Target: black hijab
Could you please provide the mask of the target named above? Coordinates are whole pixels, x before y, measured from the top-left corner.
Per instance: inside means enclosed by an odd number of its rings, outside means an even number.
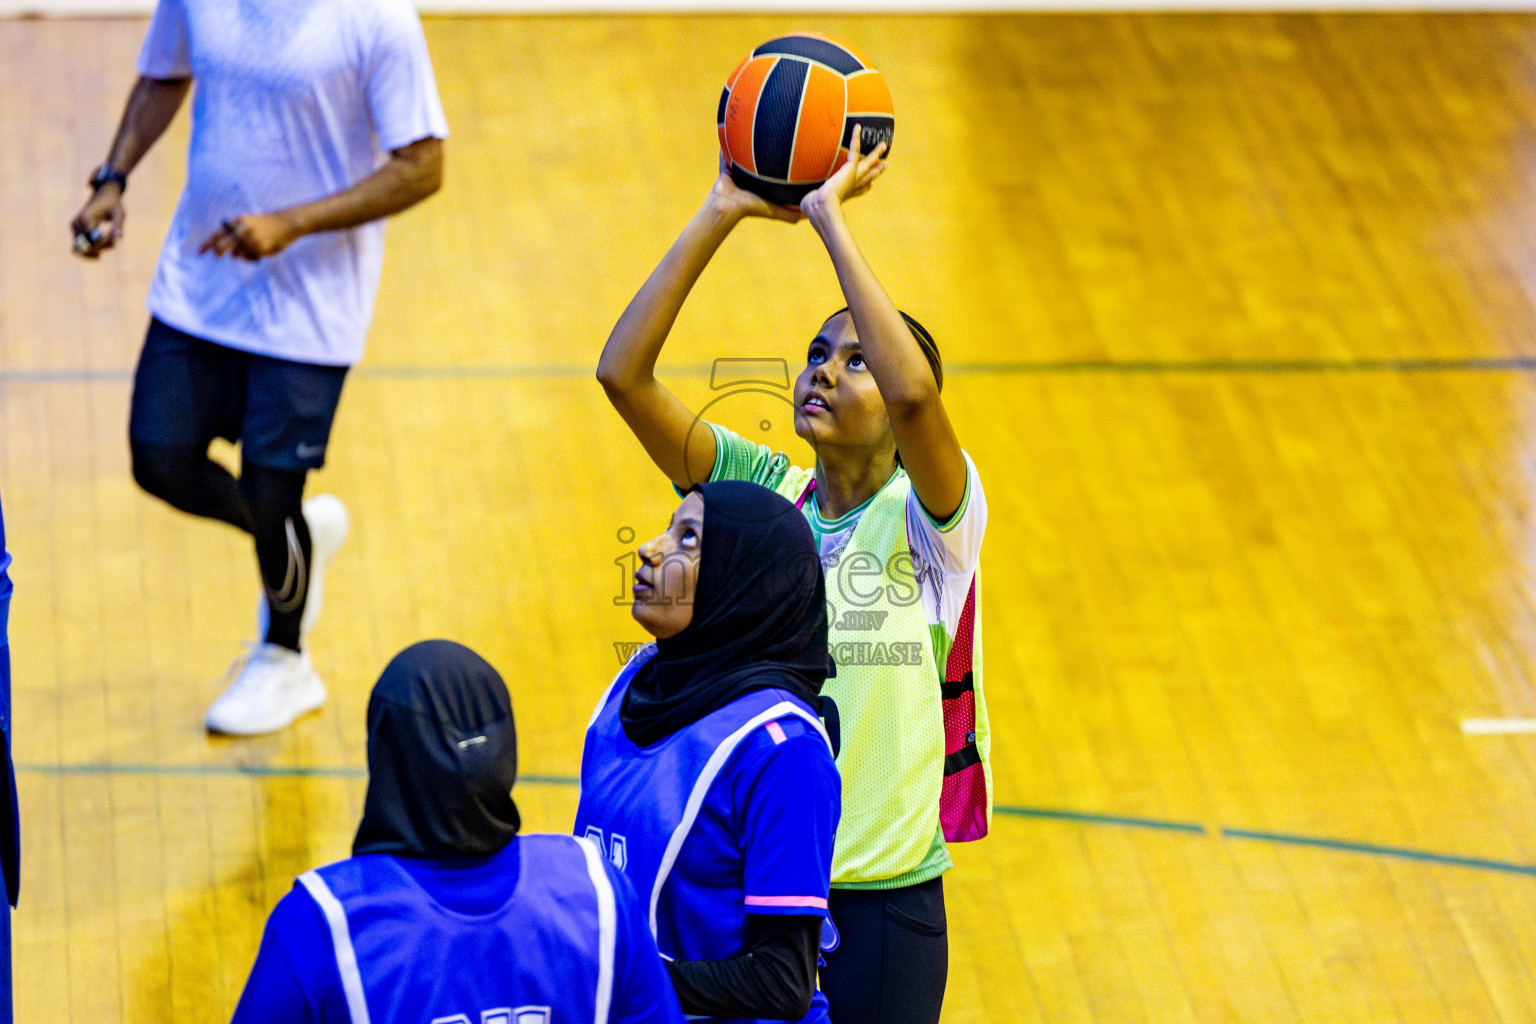
[[[759,485],[734,480],[696,485],[704,504],[701,550],[691,623],[676,636],[658,641],[658,653],[635,674],[621,706],[621,721],[627,736],[640,747],[654,743],[753,690],[772,687],[786,689],[815,709],[829,669],[825,588],[816,543],[804,515],[785,499]]]
[[[378,853],[442,860],[483,856],[502,850],[518,831],[521,819],[510,794],[516,775],[516,735],[509,694],[503,680],[485,660],[464,646],[445,640],[430,640],[410,646],[391,660],[373,689],[367,712],[367,754],[369,778],[363,815],[353,846],[353,854]]]

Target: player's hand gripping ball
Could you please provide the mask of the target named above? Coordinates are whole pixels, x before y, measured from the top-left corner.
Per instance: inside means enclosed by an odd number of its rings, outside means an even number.
[[[716,122],[721,148],[734,183],[777,205],[792,206],[830,177],[845,162],[854,124],[862,126],[860,152],[869,153],[883,140],[888,154],[894,131],[894,114],[890,91],[883,77],[851,46],[817,33],[799,33],[773,39],[755,48],[730,74],[720,100]]]

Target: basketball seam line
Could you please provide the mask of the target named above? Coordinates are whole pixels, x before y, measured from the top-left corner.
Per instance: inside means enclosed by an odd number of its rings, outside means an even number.
[[[861,117],[881,117],[888,118],[894,121],[894,114],[877,111],[846,111],[844,127],[846,130],[847,124],[846,118]],[[866,66],[860,70],[844,76],[845,98],[845,108],[847,101],[848,82],[853,78],[871,73],[878,73],[876,68]],[[845,147],[840,147],[840,151]]]
[[[765,54],[764,57],[788,58],[819,66],[844,79],[869,73],[877,73],[877,69],[866,67],[854,72],[845,73],[824,62],[797,54]]]
[[[792,180],[794,173],[794,159],[798,144],[804,102],[811,78],[811,71],[808,66],[803,77],[801,90],[797,102],[791,135],[791,146],[785,174]]]
[[[839,156],[844,150],[842,143],[843,136],[847,129],[848,82],[846,76],[839,76],[843,94],[844,119],[838,130],[838,145],[833,147],[826,170],[822,177],[824,181],[833,174]]]
[[[754,48],[749,55],[749,60],[762,56],[786,56],[821,65],[841,77],[849,76],[877,70],[864,57],[857,53],[846,44],[830,36],[821,33],[806,31],[775,38]],[[844,72],[815,58],[799,54],[760,54],[759,51],[770,43],[794,37],[813,39],[826,43],[845,54],[859,65],[858,71]]]
[[[754,108],[750,125],[749,141],[752,163],[751,174],[758,175],[758,163],[755,150],[756,127],[761,101],[765,93],[768,82],[780,59],[780,55],[771,55],[773,62],[764,74],[754,99]]]
[[[752,58],[750,57],[746,60],[742,61],[740,65],[731,76],[726,85],[727,90],[732,90],[742,74],[750,64]]]
[[[724,88],[725,100],[721,107],[721,113],[717,123],[722,130],[726,127],[730,101],[737,82],[751,62],[752,58],[750,54],[748,59],[742,61],[729,78]],[[728,156],[728,144],[726,148]]]
[[[753,172],[748,172],[752,177],[765,182],[784,185],[802,185],[807,183],[801,182],[795,182],[788,179],[771,177],[755,171]]]

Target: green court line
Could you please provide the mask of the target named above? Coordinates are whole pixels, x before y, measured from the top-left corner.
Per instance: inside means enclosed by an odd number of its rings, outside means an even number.
[[[1536,370],[1536,357],[1467,357],[1463,358],[1215,360],[1095,360],[958,362],[945,364],[946,376],[961,376],[1115,374],[1132,375],[1191,374],[1287,375],[1310,374],[1462,372],[1522,373]],[[583,379],[595,376],[595,364],[563,365],[396,366],[364,364],[352,371],[353,377],[372,380],[475,379]],[[0,384],[94,383],[130,381],[133,373],[129,368],[103,369],[12,369],[0,371]],[[659,366],[661,376],[710,376],[711,364]]]
[[[1457,856],[1397,847],[1269,832],[1223,828],[1220,833],[1227,838],[1312,847],[1336,851],[1352,852],[1438,864],[1536,876],[1536,866],[1493,860]]]
[[[1008,816],[1069,821],[1083,823],[1170,831],[1202,835],[1206,833],[1205,828],[1198,824],[1125,816],[1110,815],[1041,808],[994,805],[994,813]]]
[[[1536,370],[1536,357],[1464,357],[1460,358],[1353,359],[1201,360],[1106,360],[945,363],[945,374],[972,375],[1109,373],[1132,374],[1280,374],[1463,372],[1525,372]]]
[[[50,775],[243,776],[274,778],[366,778],[365,767],[337,766],[108,764],[104,763],[65,764],[17,763],[17,772]],[[1353,841],[1220,827],[1221,838],[1317,848],[1536,877],[1536,866]],[[1038,807],[996,805],[993,812],[1000,816],[1152,830],[1193,835],[1209,835],[1208,830],[1200,824],[1132,816],[1104,814]],[[579,780],[570,776],[520,775],[516,781],[521,785],[577,786]]]

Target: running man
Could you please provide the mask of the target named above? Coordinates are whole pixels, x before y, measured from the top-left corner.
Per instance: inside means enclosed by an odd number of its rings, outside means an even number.
[[[326,692],[305,650],[321,605],[323,572],[348,531],[347,509],[330,494],[302,501],[307,473],[322,466],[346,372],[361,357],[382,267],[384,219],[431,195],[440,187],[446,126],[419,18],[407,0],[276,0],[235,5],[220,0],[158,0],[138,62],[139,74],[106,160],[90,177],[91,197],[71,224],[76,252],[93,260],[122,237],[127,178],[168,126],[195,82],[187,179],[147,298],[151,319],[135,376],[129,426],[134,478],[144,490],[187,513],[228,523],[252,535],[265,597],[258,614],[257,646],[231,669],[234,679],[206,713],[209,730],[243,736],[275,731],[324,703]],[[207,456],[216,436],[242,443],[239,479]]]

